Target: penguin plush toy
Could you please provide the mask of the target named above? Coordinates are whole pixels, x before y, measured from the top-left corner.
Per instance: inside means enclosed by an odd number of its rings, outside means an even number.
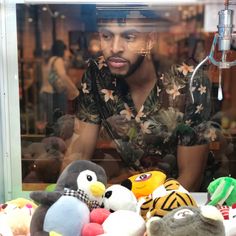
[[[31,192],[30,197],[40,205],[36,210],[32,218],[30,228],[30,232],[32,236],[50,236],[54,235],[73,236],[80,236],[83,225],[89,223],[89,218],[90,210],[100,207],[102,204],[105,187],[107,183],[107,177],[103,168],[93,162],[85,160],[78,160],[73,162],[64,169],[57,181],[55,190],[53,192],[41,191],[37,191]]]

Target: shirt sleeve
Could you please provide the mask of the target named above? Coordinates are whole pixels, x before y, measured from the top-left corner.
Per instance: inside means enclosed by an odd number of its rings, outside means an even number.
[[[85,72],[82,79],[81,84],[79,91],[80,92],[77,101],[77,109],[76,116],[82,121],[95,124],[100,124],[101,120],[98,108],[97,102],[92,89],[92,79],[96,79],[96,73],[94,73],[94,67],[89,66],[87,70]]]
[[[189,83],[187,87],[186,99],[186,103],[183,121],[177,128],[178,144],[188,146],[204,144],[209,142],[211,138],[209,135],[211,127],[210,117],[211,109],[211,83],[205,72],[201,70],[196,73],[193,79],[193,83],[191,88],[189,88]],[[194,102],[191,97],[190,90],[191,89],[193,96]]]

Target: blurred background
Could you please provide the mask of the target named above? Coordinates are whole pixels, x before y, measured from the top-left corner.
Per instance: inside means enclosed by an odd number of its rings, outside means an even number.
[[[67,47],[64,57],[68,74],[74,84],[78,87],[83,74],[86,68],[86,61],[91,57],[95,57],[100,54],[100,48],[97,30],[97,20],[99,7],[94,4],[17,4],[17,20],[18,54],[20,101],[21,131],[22,161],[22,183],[54,183],[59,175],[61,161],[67,150],[68,144],[80,132],[74,129],[74,106],[73,102],[68,101],[68,108],[66,114],[62,114],[58,111],[53,111],[55,116],[56,124],[48,124],[43,111],[40,106],[40,91],[43,79],[46,75],[45,67],[50,56],[51,45],[58,39],[62,40]],[[155,65],[163,72],[167,71],[172,64],[182,64],[182,62],[195,66],[209,54],[214,35],[217,30],[218,16],[218,11],[224,8],[223,4],[212,1],[210,4],[180,5],[169,4],[165,5],[154,5],[150,6],[155,14],[156,20],[155,29],[158,33],[158,38],[153,53]],[[226,135],[221,141],[213,142],[211,146],[212,155],[218,160],[221,165],[217,175],[231,175],[236,177],[235,145],[236,125],[236,85],[236,67],[222,70],[223,92],[223,100],[217,100],[219,68],[211,64],[207,69],[212,83],[212,114],[222,127]],[[105,133],[101,131],[101,137],[94,157],[97,162],[106,159],[106,165],[111,166],[112,161],[117,160],[117,155],[110,140]],[[228,57],[231,61],[236,59],[236,40],[233,40]],[[112,171],[119,171],[119,166],[116,167]],[[221,56],[216,51],[216,59]],[[55,166],[52,173],[51,165]],[[109,11],[109,5],[104,9]],[[232,9],[236,8],[232,5]]]

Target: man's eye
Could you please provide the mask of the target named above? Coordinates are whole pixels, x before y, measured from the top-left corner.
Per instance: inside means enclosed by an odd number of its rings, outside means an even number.
[[[125,35],[125,39],[130,42],[134,41],[136,37],[136,36],[132,34],[127,34],[129,35]]]
[[[112,36],[109,34],[103,33],[102,36],[103,39],[106,40],[110,40]]]

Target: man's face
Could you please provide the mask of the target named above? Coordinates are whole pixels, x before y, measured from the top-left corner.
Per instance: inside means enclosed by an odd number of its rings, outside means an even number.
[[[114,21],[105,24],[100,30],[101,49],[112,74],[114,74],[118,77],[122,77],[124,78],[130,75],[137,70],[143,61],[145,53],[148,49],[149,40],[148,33],[144,31],[143,27],[139,27],[135,26],[134,22],[128,22],[120,24]]]

